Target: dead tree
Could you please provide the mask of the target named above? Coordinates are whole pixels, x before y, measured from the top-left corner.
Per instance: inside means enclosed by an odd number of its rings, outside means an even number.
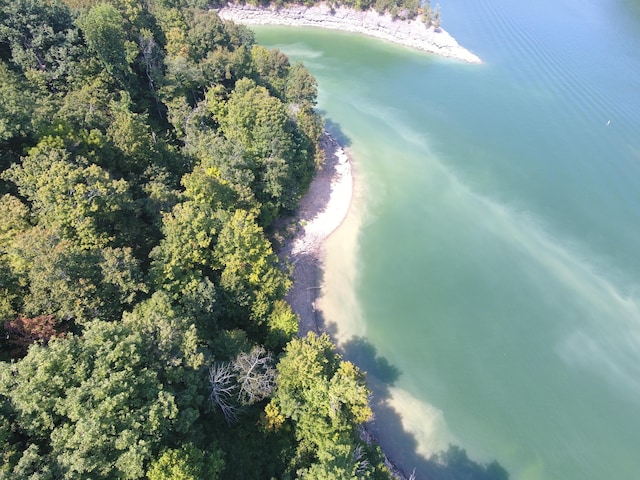
[[[238,420],[238,405],[236,402],[238,386],[235,373],[228,362],[214,363],[210,368],[209,373],[209,377],[211,389],[210,391],[209,400],[214,407],[217,406],[221,411],[228,425]]]
[[[260,401],[270,396],[275,388],[275,372],[272,355],[261,346],[256,346],[249,353],[243,352],[238,355],[235,360],[233,366],[236,371],[239,388],[238,395],[238,400],[244,405],[250,405]]]

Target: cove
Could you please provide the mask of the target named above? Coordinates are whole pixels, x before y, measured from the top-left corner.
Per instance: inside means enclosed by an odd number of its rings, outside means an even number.
[[[469,65],[435,57],[359,36],[309,29],[256,27],[258,42],[281,49],[294,60],[303,61],[319,81],[319,107],[329,120],[329,128],[346,142],[354,162],[356,195],[346,222],[328,241],[321,309],[327,326],[354,360],[368,371],[379,403],[374,430],[384,448],[409,474],[415,467],[417,478],[456,478],[454,471],[441,471],[427,458],[453,444],[463,447],[475,462],[497,461],[515,479],[631,479],[640,478],[640,298],[640,220],[640,7],[637,2],[618,0],[587,1],[563,0],[543,8],[540,4],[515,5],[505,0],[441,2],[445,28],[464,46],[483,58],[483,65]]]

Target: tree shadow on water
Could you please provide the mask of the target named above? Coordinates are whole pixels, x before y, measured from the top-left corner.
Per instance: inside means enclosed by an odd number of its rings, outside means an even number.
[[[379,381],[391,386],[397,381],[401,373],[399,369],[393,365],[389,363],[387,359],[381,356],[378,356],[375,346],[369,342],[363,337],[353,337],[341,346],[344,351],[344,357],[366,372],[368,376],[373,376]]]
[[[325,121],[324,128],[342,147],[349,147],[352,143],[350,138],[344,133],[339,123],[327,117],[327,112],[320,110],[317,112],[323,116]]]
[[[340,346],[344,358],[352,362],[367,373],[367,383],[372,392],[371,405],[375,419],[366,426],[367,431],[382,448],[395,468],[402,472],[406,478],[413,478],[417,480],[509,480],[509,473],[496,461],[481,463],[470,459],[464,449],[456,445],[451,445],[445,450],[436,453],[427,458],[419,452],[419,444],[414,434],[404,429],[401,416],[391,403],[391,388],[400,377],[402,372],[385,358],[378,355],[375,346],[362,337],[354,337]]]

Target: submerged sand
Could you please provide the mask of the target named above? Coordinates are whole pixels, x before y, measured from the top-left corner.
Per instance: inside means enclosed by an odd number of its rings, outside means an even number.
[[[321,146],[325,150],[326,160],[324,164],[317,172],[307,194],[302,198],[294,221],[295,225],[293,237],[286,241],[279,253],[280,257],[293,265],[293,285],[287,296],[287,300],[295,313],[299,315],[299,336],[305,336],[310,331],[320,333],[334,326],[325,324],[323,314],[331,316],[331,312],[326,310],[320,303],[323,286],[329,280],[324,278],[325,249],[327,241],[343,223],[349,212],[353,200],[354,188],[351,160],[346,150],[326,131],[321,140]],[[376,424],[368,424],[361,431],[361,436],[364,441],[378,443],[375,436],[382,433]],[[396,479],[403,480],[407,478],[391,459],[385,456],[385,463]]]
[[[359,11],[345,7],[332,7],[324,2],[310,7],[300,5],[286,8],[260,7],[230,3],[217,11],[221,18],[248,25],[277,25],[314,27],[362,34],[374,37],[441,56],[460,60],[471,63],[481,63],[481,59],[463,47],[448,33],[440,28],[427,27],[421,19],[407,20],[393,20],[390,14],[379,14],[375,10]]]

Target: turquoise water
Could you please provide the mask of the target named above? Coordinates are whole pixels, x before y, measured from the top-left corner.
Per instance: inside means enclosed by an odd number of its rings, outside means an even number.
[[[424,460],[452,442],[464,448],[472,459],[481,462],[497,461],[515,479],[640,479],[640,472],[640,228],[640,3],[628,0],[564,0],[544,5],[534,2],[441,1],[445,28],[486,62],[479,66],[441,59],[371,39],[336,32],[270,27],[258,28],[258,40],[304,62],[320,82],[319,107],[331,121],[330,127],[346,137],[355,162],[358,194],[349,218],[328,245],[324,306],[328,324],[338,323],[338,333],[375,384],[377,411],[375,429],[384,447],[409,472],[415,467],[417,479],[436,472],[439,478],[455,478],[453,471]]]

